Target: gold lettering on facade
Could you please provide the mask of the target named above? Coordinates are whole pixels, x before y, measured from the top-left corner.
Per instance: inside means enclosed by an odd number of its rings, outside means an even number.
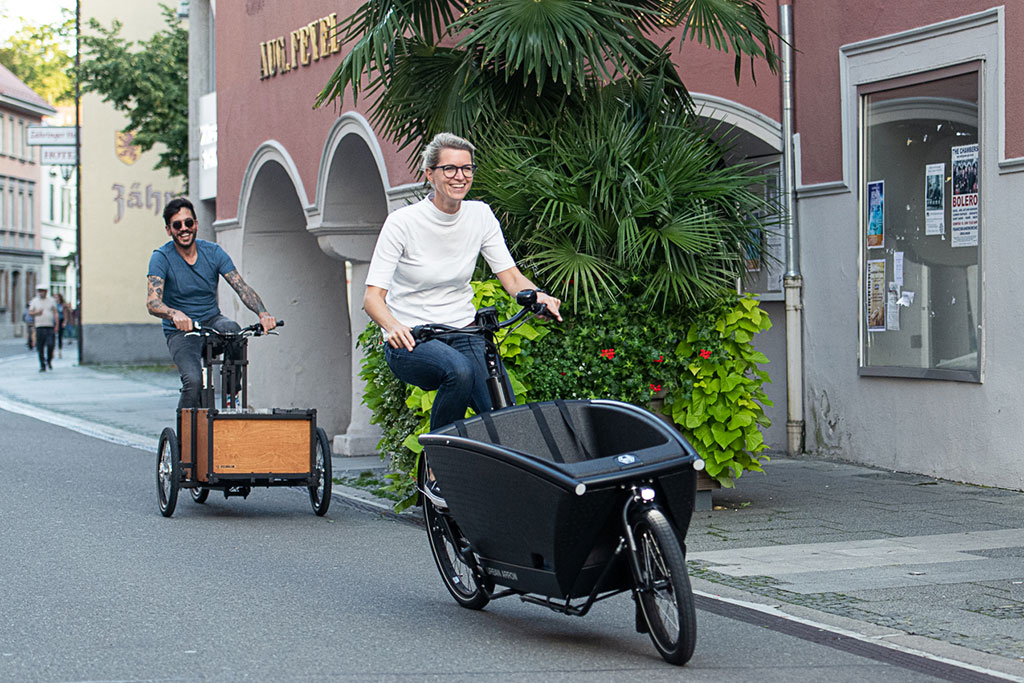
[[[264,80],[279,74],[285,73],[340,52],[341,44],[337,26],[337,13],[331,13],[287,34],[287,43],[284,35],[259,44],[260,58],[260,79]]]

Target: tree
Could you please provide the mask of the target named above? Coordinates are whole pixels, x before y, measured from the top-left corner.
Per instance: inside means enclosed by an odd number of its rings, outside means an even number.
[[[735,53],[735,77],[740,79],[744,60],[762,59],[773,72],[779,62],[773,47],[774,34],[755,0],[370,0],[338,27],[351,50],[322,89],[317,107],[346,95],[370,97],[369,120],[415,159],[425,140],[446,129],[484,143],[475,189],[501,216],[517,258],[543,276],[545,284],[564,298],[588,305],[610,295],[639,294],[645,306],[676,307],[715,297],[742,276],[745,257],[759,251],[761,222],[752,217],[771,212],[751,189],[761,180],[748,166],[725,167],[724,151],[708,131],[697,130],[690,97],[671,59],[674,47],[664,31],[679,27],[683,38]]]
[[[134,42],[125,40],[120,34],[122,23],[116,20],[107,29],[94,19],[90,20],[89,27],[95,34],[83,34],[81,40],[84,56],[81,61],[78,75],[83,93],[94,92],[99,94],[117,110],[127,115],[128,121],[125,131],[135,133],[133,142],[146,152],[158,144],[163,145],[156,168],[166,168],[171,175],[188,181],[188,33],[172,8],[161,4],[166,27],[145,41]]]
[[[74,102],[74,88],[71,76],[73,57],[68,48],[70,40],[73,47],[74,25],[74,15],[65,8],[63,21],[38,26],[26,25],[0,45],[0,62],[9,69],[25,84],[53,105],[68,105]]]

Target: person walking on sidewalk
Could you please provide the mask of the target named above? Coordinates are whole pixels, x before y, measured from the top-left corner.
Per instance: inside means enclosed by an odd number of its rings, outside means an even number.
[[[65,316],[66,306],[63,297],[60,293],[54,293],[54,299],[57,307],[58,315],[58,323],[55,331],[56,335],[56,343],[58,358],[62,358],[62,352],[64,333],[66,322],[66,314]]]
[[[474,319],[473,293],[470,282],[479,255],[483,256],[505,290],[512,296],[523,289],[538,289],[517,267],[507,247],[499,223],[487,203],[466,200],[476,168],[472,143],[451,133],[439,133],[424,149],[421,166],[433,190],[423,200],[390,213],[383,225],[370,262],[363,305],[370,318],[384,331],[386,363],[398,379],[426,390],[438,390],[430,416],[431,430],[463,418],[469,406],[477,413],[491,411],[492,405],[486,383],[487,373],[483,339],[471,334],[417,344],[410,328],[424,323],[440,323],[459,327],[469,325]],[[551,315],[560,321],[560,300],[538,290],[538,301],[546,304]]]
[[[163,212],[166,232],[172,239],[153,252],[148,267],[147,308],[150,314],[161,319],[169,351],[181,377],[182,385],[178,408],[194,408],[199,406],[202,381],[202,342],[198,336],[186,336],[193,328],[193,321],[198,321],[204,326],[223,332],[234,332],[241,329],[238,323],[221,314],[217,298],[218,277],[223,276],[245,305],[257,315],[264,330],[268,332],[276,327],[276,318],[269,313],[258,295],[242,278],[228,255],[218,244],[196,238],[198,225],[192,203],[187,198],[175,198],[168,203]],[[231,354],[234,349],[226,349],[225,354]]]
[[[56,303],[53,297],[48,296],[49,285],[41,282],[37,288],[37,296],[32,299],[29,304],[29,311],[34,319],[36,345],[40,366],[40,372],[44,372],[48,369],[52,369],[52,362],[54,350],[54,332],[58,324],[58,313]]]
[[[22,315],[22,319],[26,326],[26,337],[28,350],[34,349],[35,346],[34,341],[34,318],[30,311],[31,298],[29,298]]]

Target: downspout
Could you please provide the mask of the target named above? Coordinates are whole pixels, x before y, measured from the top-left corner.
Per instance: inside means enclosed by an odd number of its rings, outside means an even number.
[[[783,154],[782,173],[782,207],[785,242],[785,272],[783,280],[785,295],[786,328],[787,412],[787,451],[790,456],[802,453],[805,427],[803,402],[802,323],[802,277],[799,264],[799,249],[794,181],[795,167],[793,136],[793,37],[792,0],[783,0],[779,7],[779,30],[781,41],[781,83]]]

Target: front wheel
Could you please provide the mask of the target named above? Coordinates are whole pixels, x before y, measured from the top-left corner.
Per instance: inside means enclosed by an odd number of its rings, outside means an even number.
[[[325,431],[318,427],[316,431],[316,450],[314,464],[314,474],[318,480],[317,484],[308,486],[311,505],[316,515],[323,516],[327,511],[330,505],[332,486],[332,475],[331,448]]]
[[[175,509],[179,490],[181,474],[180,449],[176,431],[171,428],[165,428],[161,434],[158,447],[157,472],[158,499],[160,510],[163,516],[170,517]]]
[[[658,651],[667,662],[680,665],[686,663],[693,654],[696,637],[696,620],[693,596],[681,547],[669,521],[659,509],[653,508],[644,511],[632,528],[637,547],[637,559],[640,575],[637,579],[636,593],[651,638]]]
[[[209,489],[204,487],[196,487],[189,490],[193,501],[198,504],[204,504],[208,498],[209,494]]]
[[[467,560],[470,547],[455,521],[446,511],[435,506],[428,497],[423,496],[423,509],[430,547],[438,569],[446,588],[456,601],[465,608],[477,610],[482,609],[490,601],[490,594],[480,583],[474,569]],[[427,467],[421,466],[419,481],[422,487],[426,480]],[[421,454],[421,464],[424,459]]]

